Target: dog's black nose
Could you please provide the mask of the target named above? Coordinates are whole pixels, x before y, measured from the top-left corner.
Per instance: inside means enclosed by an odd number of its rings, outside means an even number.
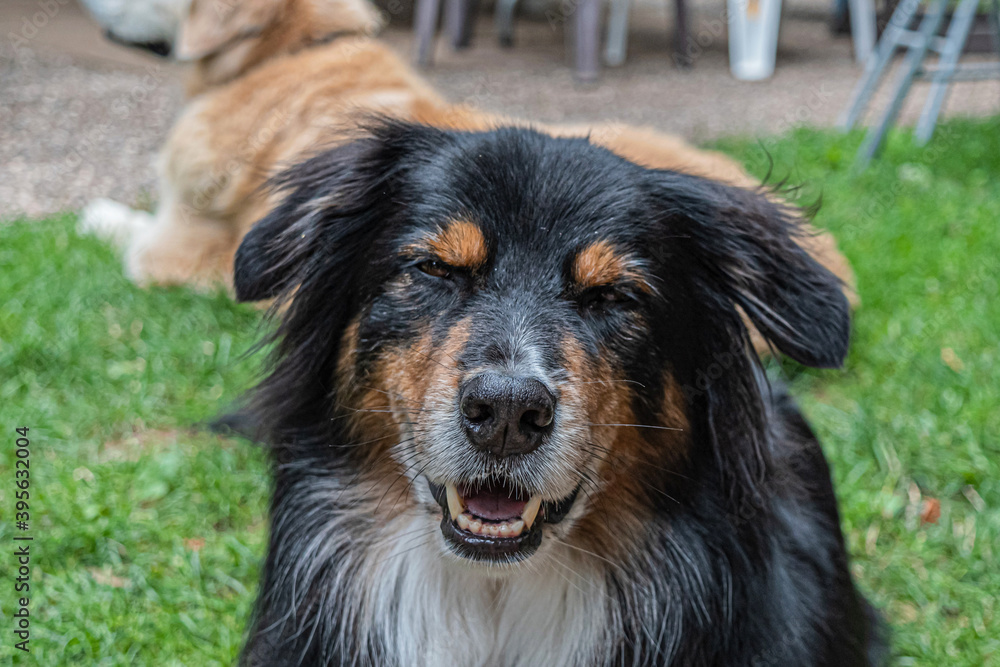
[[[471,442],[478,448],[501,457],[531,452],[540,445],[544,434],[551,430],[555,409],[556,399],[540,381],[532,378],[512,377],[495,373],[487,373],[476,376],[464,384],[460,394],[460,409],[465,429]]]

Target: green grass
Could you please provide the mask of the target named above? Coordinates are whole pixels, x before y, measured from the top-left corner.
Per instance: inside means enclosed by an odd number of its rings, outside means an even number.
[[[28,425],[32,442],[33,662],[40,665],[230,665],[239,648],[263,549],[267,487],[265,461],[255,446],[205,435],[190,426],[221,411],[252,383],[260,357],[240,358],[260,333],[259,314],[224,297],[179,289],[139,291],[122,277],[115,254],[94,240],[75,236],[72,216],[0,226],[0,540],[10,546],[14,427]],[[857,271],[863,304],[856,317],[852,353],[843,371],[817,372],[788,367],[797,394],[824,441],[835,475],[856,574],[861,585],[892,622],[898,665],[1000,665],[1000,539],[1000,293],[1000,120],[948,122],[927,150],[915,149],[904,134],[893,135],[884,159],[859,176],[848,169],[860,137],[801,129],[762,143],[732,139],[719,144],[763,176],[772,155],[776,175],[803,184],[802,201],[824,198],[816,223],[835,232]],[[9,629],[12,595],[0,595],[4,624],[0,658],[12,654]],[[941,501],[937,523],[922,523],[920,513],[930,498]],[[10,582],[11,558],[0,556],[0,580]]]
[[[240,645],[264,543],[267,484],[265,460],[256,447],[199,433],[190,426],[221,411],[253,381],[255,364],[240,359],[259,333],[258,313],[221,295],[205,296],[181,289],[140,291],[122,277],[118,257],[99,242],[74,234],[72,217],[0,227],[0,448],[1,545],[7,555],[13,531],[8,518],[14,503],[11,466],[16,426],[28,426],[31,441],[32,627],[32,661],[39,665],[201,665],[232,664]],[[0,597],[4,618],[11,618],[13,597],[6,589]],[[12,651],[8,626],[5,620],[0,657]],[[11,557],[0,557],[0,574],[6,588]]]

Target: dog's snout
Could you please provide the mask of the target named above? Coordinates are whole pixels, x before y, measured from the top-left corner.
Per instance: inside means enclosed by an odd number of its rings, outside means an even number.
[[[534,378],[512,377],[495,373],[487,373],[476,376],[464,384],[460,394],[460,409],[465,429],[471,442],[478,448],[502,457],[530,452],[538,448],[544,435],[550,430],[554,417],[556,400],[543,383]]]

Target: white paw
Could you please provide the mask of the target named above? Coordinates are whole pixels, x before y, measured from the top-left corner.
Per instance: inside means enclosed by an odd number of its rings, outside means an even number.
[[[135,211],[120,203],[107,199],[102,198],[91,201],[82,211],[78,223],[78,233],[92,235],[122,247],[126,246],[138,230],[144,226],[149,214],[139,211]]]

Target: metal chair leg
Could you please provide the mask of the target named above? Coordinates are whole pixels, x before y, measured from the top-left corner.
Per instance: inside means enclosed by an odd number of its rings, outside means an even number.
[[[626,54],[631,0],[611,0],[608,22],[604,60],[606,65],[614,67],[623,65],[626,59]]]
[[[849,9],[851,29],[851,33],[856,61],[863,64],[867,62],[873,53],[876,41],[876,15],[875,4],[873,0],[849,0]]]
[[[579,0],[575,13],[574,21],[575,25],[575,74],[577,79],[583,81],[592,81],[597,79],[599,66],[599,32],[600,0]]]
[[[915,138],[918,145],[924,145],[930,140],[948,91],[949,84],[960,56],[964,48],[978,5],[978,0],[962,0],[953,16],[947,32],[945,45],[936,70],[933,76],[931,88],[915,130]]]
[[[682,68],[687,68],[691,66],[693,61],[690,45],[690,37],[687,0],[675,0],[675,12],[676,20],[675,43],[674,47],[675,55],[675,60],[678,66]]]
[[[898,114],[906,95],[930,45],[931,40],[935,37],[943,19],[947,0],[933,0],[928,13],[924,17],[920,26],[920,43],[910,48],[891,92],[890,105],[883,113],[878,123],[868,131],[857,156],[856,162],[859,167],[866,165],[877,152],[887,131]]]
[[[994,49],[1000,57],[1000,0],[992,0],[990,14],[990,22],[992,29],[992,40]]]
[[[415,10],[414,24],[415,38],[415,59],[418,65],[428,67],[431,63],[433,46],[437,30],[438,19],[440,11],[440,0],[417,0]]]
[[[495,26],[500,45],[504,47],[509,47],[513,46],[514,40],[514,14],[518,0],[497,0],[495,8]]]
[[[839,124],[846,131],[855,126],[874,92],[882,75],[891,62],[896,48],[900,43],[902,35],[907,29],[920,6],[921,0],[904,0],[896,8],[878,44],[875,56],[866,60],[864,72],[852,94],[851,101]]]
[[[460,49],[469,47],[471,43],[474,24],[478,8],[478,0],[446,0],[445,11],[446,34],[453,49]]]

